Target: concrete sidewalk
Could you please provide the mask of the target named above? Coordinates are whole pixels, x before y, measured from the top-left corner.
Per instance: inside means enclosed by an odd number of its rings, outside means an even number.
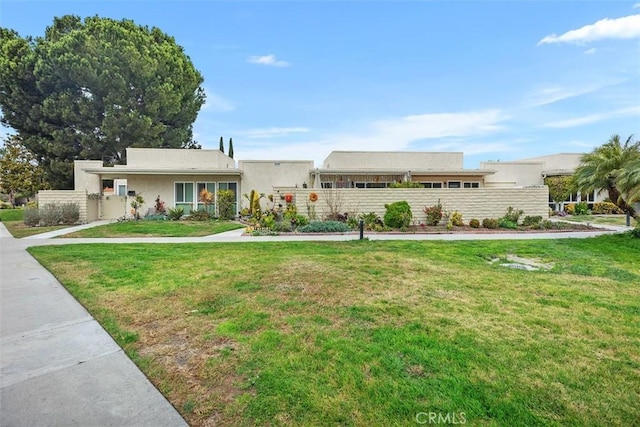
[[[187,426],[185,422],[173,407],[139,370],[107,333],[49,272],[24,250],[26,245],[11,237],[0,222],[0,426]]]

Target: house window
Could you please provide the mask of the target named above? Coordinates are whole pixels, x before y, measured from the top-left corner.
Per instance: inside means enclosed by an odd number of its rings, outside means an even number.
[[[479,188],[479,182],[464,182],[463,184],[463,188]]]
[[[581,196],[581,197],[583,201],[587,201],[589,203],[595,203],[595,191],[592,191],[585,196]]]
[[[127,186],[125,185],[119,184],[118,186],[117,195],[120,196],[126,196],[127,194]]]
[[[238,212],[238,208],[237,197],[238,194],[237,187],[238,184],[235,182],[221,182],[219,183],[218,184],[218,190],[230,190],[233,192],[234,196],[234,200],[235,200],[233,208],[233,212]]]
[[[441,182],[421,182],[421,183],[424,187],[425,188],[443,188],[443,183]]]
[[[185,214],[189,214],[194,207],[193,204],[195,199],[194,194],[194,183],[190,182],[175,182],[175,206],[183,208]]]
[[[333,188],[333,183],[331,182],[325,182],[321,184],[321,188],[325,189],[329,189]]]
[[[197,209],[205,209],[205,204],[201,202],[200,197],[201,192],[205,189],[214,195],[214,201],[215,199],[216,190],[215,186],[215,182],[200,182],[196,184],[197,192]],[[208,206],[208,211],[213,214],[215,211],[215,203],[213,203]]]
[[[461,182],[459,181],[448,181],[448,188],[461,188]]]
[[[366,187],[369,188],[387,188],[388,184],[385,182],[372,182],[368,183],[367,183]]]

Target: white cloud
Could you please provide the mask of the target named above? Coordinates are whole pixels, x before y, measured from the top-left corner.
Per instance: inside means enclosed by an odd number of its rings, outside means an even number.
[[[584,53],[587,54],[593,54],[595,53],[597,49],[595,48],[590,48],[592,49],[585,50]]]
[[[640,3],[636,3],[631,7],[635,9],[636,8],[640,8]]]
[[[286,67],[291,65],[289,62],[278,60],[275,55],[271,54],[263,56],[252,56],[247,59],[247,62],[257,64],[269,66],[282,67]]]
[[[605,113],[590,114],[585,116],[551,122],[544,124],[543,127],[554,128],[568,128],[577,127],[610,119],[613,118],[619,117],[638,116],[640,119],[640,106],[635,106],[626,108],[620,109]]]
[[[283,142],[264,144],[249,150],[236,149],[237,158],[258,160],[275,159],[313,160],[320,165],[331,151],[339,150],[370,151],[399,151],[412,149],[411,145],[417,143],[422,146],[425,140],[433,139],[442,144],[441,138],[458,137],[468,137],[484,135],[501,130],[508,117],[500,110],[486,110],[486,111],[413,115],[397,118],[374,121],[365,126],[362,131],[330,135],[314,141],[287,143]],[[474,144],[452,144],[450,150],[474,153],[502,151],[507,147],[502,144],[493,146],[482,143]],[[420,149],[438,151],[439,146],[435,145]]]
[[[202,110],[205,110],[215,112],[227,112],[235,110],[235,105],[229,100],[225,98],[206,88],[205,87],[205,91],[206,97],[205,103],[202,107]]]
[[[582,87],[567,87],[559,85],[539,85],[525,97],[525,104],[529,107],[535,107],[554,103],[566,99],[575,97],[594,92],[608,85],[596,85],[595,84]]]
[[[577,29],[569,31],[559,36],[555,34],[548,35],[538,42],[538,45],[549,43],[571,43],[580,44],[602,39],[621,39],[640,38],[640,15],[632,15],[613,19],[605,18],[593,24],[587,25]]]
[[[265,138],[283,137],[290,134],[299,133],[306,133],[310,131],[310,129],[302,127],[269,127],[271,128],[251,129],[239,132],[243,136],[254,139]]]

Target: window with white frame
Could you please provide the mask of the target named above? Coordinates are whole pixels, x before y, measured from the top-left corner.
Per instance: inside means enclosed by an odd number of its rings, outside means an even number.
[[[461,182],[459,181],[448,181],[448,183],[447,187],[450,188],[461,188]]]
[[[174,185],[174,193],[175,206],[176,208],[180,207],[184,209],[184,214],[189,214],[194,208],[194,182],[176,182]]]
[[[218,185],[218,190],[230,190],[233,192],[234,196],[234,200],[235,200],[233,208],[233,212],[238,212],[238,193],[237,189],[238,187],[238,183],[236,182],[219,182]]]
[[[216,184],[215,182],[199,182],[196,184],[197,204],[197,209],[207,209],[210,213],[214,214],[216,210],[215,204]],[[205,189],[210,192],[213,196],[213,202],[207,205],[203,202],[201,197],[202,193]]]
[[[463,188],[479,188],[479,182],[475,182],[475,181],[473,182],[464,182],[463,184]]]

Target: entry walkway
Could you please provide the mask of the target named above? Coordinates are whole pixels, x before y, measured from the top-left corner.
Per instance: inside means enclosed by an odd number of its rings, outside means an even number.
[[[0,426],[187,426],[180,415],[133,363],[107,333],[49,272],[24,250],[26,246],[23,241],[13,239],[0,222]]]

